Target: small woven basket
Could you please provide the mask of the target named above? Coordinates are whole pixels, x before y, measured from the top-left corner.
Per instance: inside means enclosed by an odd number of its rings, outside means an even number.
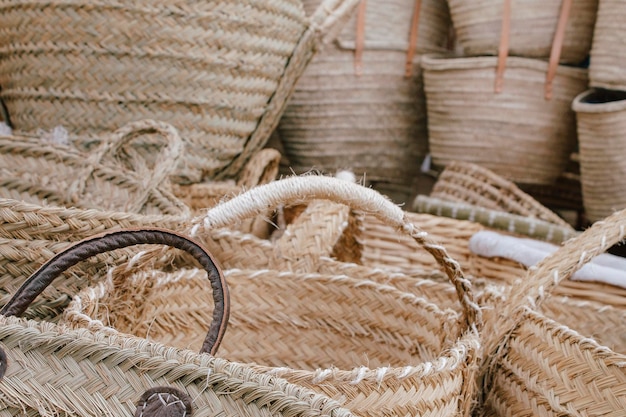
[[[344,28],[336,40],[315,57],[295,86],[295,90],[279,123],[278,130],[290,167],[298,174],[314,169],[329,174],[345,169],[350,170],[380,191],[400,202],[407,202],[412,195],[421,162],[428,150],[428,139],[426,123],[426,106],[419,62],[421,54],[445,49],[450,23],[446,2],[435,0],[362,0],[358,11]]]
[[[620,323],[605,335],[613,340],[613,347],[604,346],[587,335],[579,333],[575,323],[570,328],[537,310],[558,285],[591,260],[625,238],[626,212],[621,211],[595,224],[579,236],[569,241],[535,267],[508,292],[504,303],[495,309],[495,319],[488,326],[491,337],[486,340],[487,346],[484,385],[484,415],[493,416],[527,415],[545,416],[568,415],[602,416],[623,414],[626,395],[624,391],[626,348]],[[586,308],[586,317],[597,314],[597,322],[602,321],[602,310]],[[610,333],[620,334],[621,339],[610,335]]]
[[[546,59],[551,55],[552,42],[556,35],[558,22],[563,8],[567,7],[568,20],[564,28],[564,41],[560,61],[564,64],[580,64],[587,58],[591,47],[599,0],[572,1],[568,0],[526,0],[522,1],[506,0],[477,0],[469,2],[461,0],[448,0],[451,16],[456,32],[457,40],[466,55],[470,56],[491,55],[498,55],[500,40],[498,35],[504,25],[510,34],[510,46],[509,53],[513,56],[540,59]],[[508,21],[506,14],[510,14]]]
[[[0,5],[0,86],[0,99],[5,103],[13,127],[19,132],[33,132],[40,128],[48,130],[60,125],[66,128],[72,136],[96,136],[130,122],[149,117],[171,123],[179,130],[186,146],[184,155],[174,174],[176,182],[196,182],[235,177],[250,156],[263,147],[276,125],[295,83],[315,51],[348,17],[359,0],[324,0],[311,16],[306,16],[300,0],[277,0],[182,3],[170,0],[125,2],[72,1],[66,4],[12,0]]]
[[[532,184],[550,184],[555,182],[568,163],[570,154],[576,147],[576,119],[570,105],[575,96],[587,88],[587,73],[585,69],[562,66],[557,68],[551,83],[551,99],[546,99],[546,78],[550,65],[544,61],[515,57],[507,57],[500,93],[497,86],[499,62],[497,57],[448,57],[440,55],[429,55],[421,57],[427,101],[429,139],[433,164],[443,167],[454,161],[470,162],[482,166],[511,181]]]
[[[254,417],[306,415],[348,417],[353,415],[328,397],[272,377],[254,372],[249,366],[214,358],[225,332],[229,316],[229,295],[223,275],[209,254],[200,244],[182,235],[161,229],[137,229],[111,232],[84,240],[52,259],[32,276],[29,280],[2,309],[0,321],[0,416],[73,414],[78,416],[111,415],[123,417],[138,416],[145,417],[232,414]],[[208,330],[200,353],[150,342],[145,339],[122,334],[70,329],[49,323],[29,321],[11,316],[20,315],[44,287],[50,284],[63,270],[93,255],[138,244],[166,245],[183,251],[202,267],[204,279],[212,289],[212,313],[207,323]]]
[[[626,29],[623,23],[626,18],[626,8],[623,2],[619,0],[599,0],[596,23],[594,28],[593,41],[590,55],[589,72],[590,86],[616,90],[626,90],[626,76],[623,71],[626,66],[626,50],[622,47],[626,36]]]
[[[290,245],[298,236],[286,231],[273,249],[272,261],[260,269],[224,269],[232,298],[231,317],[220,355],[268,374],[277,375],[293,383],[340,400],[344,407],[361,416],[408,415],[458,416],[468,414],[474,399],[474,363],[479,352],[480,308],[473,302],[471,289],[453,260],[440,245],[430,240],[414,225],[405,222],[402,210],[373,190],[344,181],[318,176],[287,178],[255,188],[210,210],[195,233],[223,227],[272,207],[309,203],[323,212],[329,204],[317,204],[316,199],[349,205],[351,209],[365,210],[426,249],[447,274],[457,292],[462,314],[443,309],[412,294],[403,292],[392,286],[354,276],[314,272],[324,261],[317,257],[319,253],[308,249],[316,243],[312,238],[297,239],[301,246]],[[210,312],[195,269],[177,274],[148,271],[141,274],[113,274],[110,281],[80,293],[64,317],[75,326],[87,326],[102,333],[130,332],[140,337],[150,337],[180,346],[195,345],[199,339],[196,332],[206,333],[206,314]],[[308,220],[307,225],[337,236],[338,227],[330,228]],[[142,308],[132,310],[132,299],[141,300]],[[131,310],[110,309],[113,304],[122,308],[130,303]],[[334,240],[313,233],[325,242]]]
[[[626,173],[626,151],[624,146],[626,126],[626,92],[596,89],[592,89],[578,95],[574,100],[572,106],[576,113],[579,143],[580,173],[583,203],[586,217],[593,222],[605,218],[616,210],[620,210],[626,207],[626,188],[621,183]]]
[[[84,208],[94,208],[112,211],[122,211],[151,214],[184,215],[189,214],[189,208],[170,191],[168,177],[173,171],[183,152],[183,144],[176,130],[168,124],[151,120],[144,120],[130,123],[112,133],[90,154],[81,152],[71,146],[52,142],[42,138],[8,135],[0,135],[0,197],[27,201],[32,203]],[[130,144],[141,139],[145,135],[161,138],[161,150],[150,162],[134,154]]]

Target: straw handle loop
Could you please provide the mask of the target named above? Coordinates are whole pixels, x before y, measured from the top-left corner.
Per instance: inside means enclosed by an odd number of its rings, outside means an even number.
[[[5,306],[0,311],[5,316],[20,316],[36,298],[58,277],[69,268],[93,256],[110,251],[140,244],[161,244],[183,250],[193,256],[205,270],[211,283],[215,308],[212,321],[200,352],[207,352],[213,355],[217,350],[225,332],[229,316],[230,306],[228,288],[222,273],[209,253],[196,241],[172,231],[156,228],[143,228],[141,229],[127,229],[108,232],[85,239],[56,255],[43,265],[23,283]]]
[[[352,209],[370,213],[386,224],[410,236],[438,261],[457,290],[457,294],[464,311],[465,326],[469,328],[482,326],[482,314],[479,307],[475,302],[470,282],[464,277],[459,264],[449,256],[445,248],[430,238],[428,234],[408,221],[403,210],[375,190],[347,181],[325,176],[309,175],[311,176],[290,177],[256,187],[232,199],[210,209],[204,217],[195,219],[195,225],[192,230],[195,234],[202,228],[208,229],[225,227],[285,205],[305,204],[314,200],[327,200],[348,206]]]

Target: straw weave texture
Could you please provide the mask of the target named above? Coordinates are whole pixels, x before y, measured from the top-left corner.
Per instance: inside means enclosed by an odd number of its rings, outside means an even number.
[[[313,169],[328,173],[347,168],[378,189],[405,201],[413,188],[420,164],[428,149],[425,102],[421,72],[419,66],[420,55],[426,52],[441,51],[445,46],[450,24],[446,1],[422,0],[416,49],[410,76],[405,75],[411,20],[416,2],[411,0],[368,0],[365,7],[362,54],[359,65],[356,60],[357,14],[345,26],[335,42],[329,45],[313,59],[298,82],[278,126],[286,157],[297,174]]]
[[[622,184],[620,179],[626,175],[626,153],[624,145],[626,137],[626,92],[591,89],[577,96],[572,105],[577,117],[582,195],[586,217],[591,221],[597,221],[606,217],[615,211],[626,207],[625,188]]]
[[[626,18],[626,8],[622,1],[616,0],[599,0],[596,23],[594,30],[589,69],[590,86],[616,90],[626,90],[626,76],[623,69],[626,65],[626,52],[623,47],[626,31],[623,23]]]
[[[509,55],[531,58],[547,59],[550,54],[560,12],[562,0],[511,0],[511,13]],[[462,0],[448,0],[450,11],[459,44],[467,56],[497,55],[500,41],[504,0],[477,0],[469,2]],[[599,0],[573,1],[567,22],[560,62],[571,64],[580,64],[586,59],[590,51]]]
[[[462,161],[480,165],[511,181],[532,184],[552,184],[564,170],[576,143],[576,126],[575,115],[571,108],[571,103],[575,96],[587,88],[587,73],[585,69],[559,66],[553,82],[553,97],[549,100],[544,99],[544,86],[548,64],[544,61],[514,57],[508,57],[502,93],[493,92],[497,57],[459,58],[429,55],[422,57],[425,91],[428,104],[428,123],[430,151],[435,165],[445,166],[453,161]]]
[[[180,132],[186,146],[184,157],[178,165],[175,178],[180,182],[192,182],[236,175],[248,158],[263,146],[273,131],[295,82],[326,34],[336,25],[341,25],[358,0],[326,0],[313,16],[306,16],[299,0],[266,0],[218,2],[140,1],[131,3],[74,0],[70,2],[6,0],[0,3],[0,72],[1,98],[5,103],[15,130],[29,132],[62,125],[73,135],[98,135],[132,121],[149,117],[172,123]]]

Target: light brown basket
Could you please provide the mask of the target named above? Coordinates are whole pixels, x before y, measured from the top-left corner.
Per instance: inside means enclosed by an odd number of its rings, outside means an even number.
[[[590,86],[616,90],[626,90],[626,76],[623,71],[626,66],[626,51],[623,47],[626,31],[623,23],[626,18],[626,8],[623,2],[619,0],[599,0],[596,22],[594,29],[589,68]]]
[[[596,89],[592,89],[578,95],[574,100],[572,106],[576,113],[578,130],[582,196],[586,216],[591,222],[600,220],[617,210],[621,210],[626,207],[626,188],[621,184],[626,172],[626,149],[624,145],[626,137],[626,92]]]
[[[572,226],[556,214],[538,202],[532,197],[524,192],[513,183],[484,167],[467,162],[453,161],[447,165],[443,171],[438,175],[437,180],[429,194],[430,197],[455,202],[462,202],[477,206],[527,217],[540,219],[573,230]]]
[[[558,23],[565,7],[568,18],[564,30],[564,40],[560,63],[581,64],[587,57],[591,47],[598,4],[598,0],[573,1],[569,0],[527,0],[523,1],[503,0],[477,0],[469,2],[462,0],[448,0],[450,11],[458,42],[463,49],[465,55],[475,56],[482,55],[498,55],[500,40],[498,35],[504,25],[510,35],[510,55],[530,58],[545,59],[551,55],[552,42],[556,35]]]
[[[623,339],[611,348],[603,346],[588,335],[577,332],[577,325],[568,327],[537,310],[558,285],[591,260],[625,238],[626,222],[626,211],[621,211],[595,224],[578,237],[569,241],[559,250],[542,261],[511,289],[503,304],[498,306],[490,333],[496,337],[492,341],[488,339],[484,381],[485,415],[502,416],[542,416],[575,415],[596,416],[623,415],[626,402],[624,383],[626,379],[626,346],[620,326],[611,329],[609,333],[620,333]],[[598,314],[598,321],[602,320],[602,311],[587,310],[587,315]]]
[[[321,210],[328,208],[328,204],[317,204],[316,200],[328,200],[364,210],[423,247],[445,271],[456,289],[462,314],[442,309],[412,294],[403,292],[392,286],[354,276],[312,272],[302,259],[315,257],[306,245],[315,246],[314,239],[299,239],[304,245],[297,248],[289,245],[296,236],[286,231],[281,238],[281,245],[273,246],[274,268],[225,269],[232,299],[231,319],[220,355],[239,362],[254,362],[253,368],[339,399],[344,407],[361,416],[406,415],[467,416],[474,399],[474,361],[478,352],[477,330],[480,326],[480,309],[473,301],[469,283],[463,279],[456,263],[442,247],[429,239],[414,225],[405,222],[402,210],[373,190],[340,180],[318,176],[305,176],[276,181],[253,189],[210,210],[197,232],[225,226],[280,205],[311,203]],[[197,273],[191,270],[180,274],[166,274],[156,271],[139,274],[113,272],[112,280],[79,295],[65,317],[75,325],[86,326],[103,333],[131,332],[141,337],[150,337],[180,346],[195,345],[198,340],[197,331],[206,332],[205,314],[210,312]],[[124,294],[143,300],[145,316],[138,310],[123,311],[106,307],[112,302],[121,308],[126,305]],[[316,221],[306,221],[309,226],[336,235],[338,228],[320,227]],[[111,325],[117,330],[102,326]]]
[[[182,417],[190,415],[239,415],[251,417],[285,416],[326,416],[349,417],[353,415],[329,397],[254,371],[250,366],[215,358],[216,351],[224,334],[229,315],[229,295],[223,275],[210,256],[200,244],[184,236],[161,229],[141,229],[112,232],[82,241],[53,259],[35,274],[3,309],[0,319],[0,416],[69,414],[79,416],[110,415],[124,417],[137,416],[152,417],[161,416]],[[93,255],[138,244],[159,244],[181,249],[203,268],[205,282],[208,275],[213,292],[213,314],[210,318],[204,344],[200,353],[156,343],[120,333],[113,335],[85,330],[74,330],[44,322],[25,321],[11,316],[20,314],[45,286],[50,284],[63,270]]]
[[[515,57],[506,57],[506,70],[500,79],[497,69],[502,68],[497,57],[474,57],[464,58],[429,55],[421,57],[427,101],[429,139],[433,164],[443,167],[454,161],[470,162],[484,167],[509,180],[522,183],[539,184],[554,183],[565,168],[576,145],[576,119],[570,105],[575,96],[587,88],[586,69],[562,66],[555,68],[554,77],[550,83],[550,65],[544,61]],[[544,98],[551,89],[551,99]]]
[[[367,0],[363,0],[358,11],[333,43],[316,56],[299,80],[277,129],[291,168],[298,174],[312,170],[333,174],[336,170],[348,169],[379,190],[401,202],[407,202],[413,191],[420,164],[428,149],[428,140],[426,124],[426,106],[419,63],[421,54],[445,49],[450,23],[446,2],[435,0]]]
[[[110,134],[102,144],[90,154],[85,154],[70,146],[52,142],[41,138],[9,135],[0,137],[0,197],[27,201],[32,203],[84,208],[94,208],[111,211],[140,212],[150,214],[189,215],[189,208],[170,192],[168,178],[182,155],[182,142],[176,130],[170,124],[149,120],[143,120],[128,124]],[[151,167],[143,158],[127,154],[130,143],[141,140],[144,134],[161,137],[161,148]]]
[[[186,146],[185,154],[175,173],[178,183],[235,177],[250,156],[260,149],[273,131],[296,81],[327,34],[336,31],[335,26],[343,24],[359,0],[324,0],[311,16],[306,16],[300,0],[278,0],[180,3],[173,1],[100,2],[74,1],[68,4],[45,2],[34,5],[28,1],[14,0],[2,4],[0,11],[0,26],[4,29],[0,38],[0,97],[6,105],[12,124],[18,131],[33,132],[40,128],[51,129],[58,125],[64,126],[72,135],[98,135],[129,122],[148,117],[172,123],[180,132]]]

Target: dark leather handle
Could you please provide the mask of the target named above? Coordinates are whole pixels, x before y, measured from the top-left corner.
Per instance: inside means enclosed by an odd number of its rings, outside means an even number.
[[[190,254],[197,260],[207,273],[211,284],[215,308],[212,320],[206,337],[203,343],[201,351],[213,354],[217,351],[226,329],[230,310],[230,304],[228,288],[222,273],[210,254],[198,243],[190,238],[165,229],[150,228],[126,229],[104,233],[83,240],[56,255],[43,265],[26,280],[0,312],[4,316],[21,315],[28,307],[44,290],[50,284],[67,269],[95,255],[105,252],[140,244],[162,244],[183,250]]]

